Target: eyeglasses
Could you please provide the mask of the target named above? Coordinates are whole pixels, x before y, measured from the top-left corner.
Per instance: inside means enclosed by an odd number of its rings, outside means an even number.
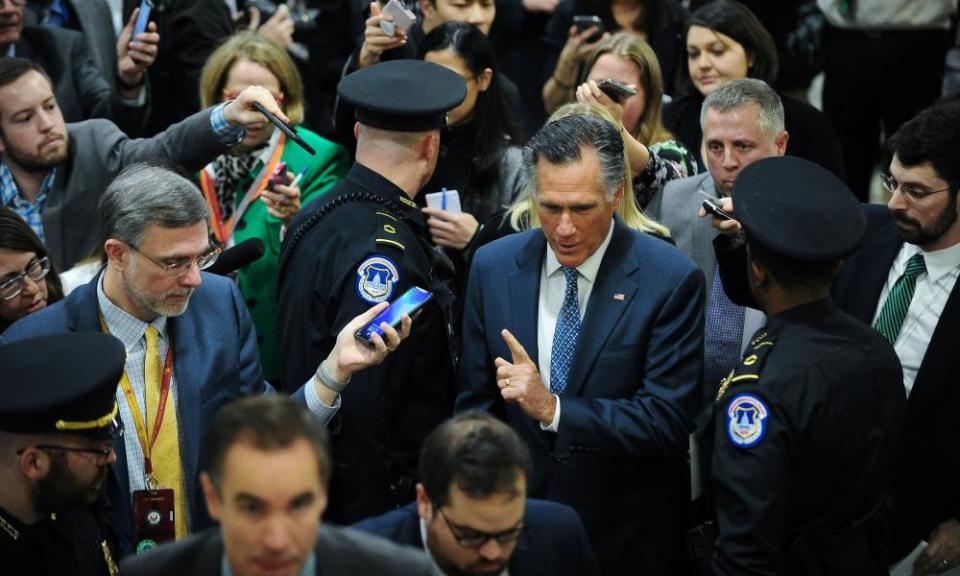
[[[140,254],[161,269],[164,275],[169,278],[178,278],[187,274],[194,263],[200,271],[210,267],[217,260],[222,250],[216,246],[211,247],[207,252],[196,257],[180,259],[170,263],[162,263],[144,253],[131,244],[127,244],[131,249]]]
[[[489,540],[494,540],[501,545],[508,545],[517,541],[525,528],[521,522],[516,526],[503,532],[495,533],[488,533],[475,530],[455,524],[443,513],[442,509],[437,508],[437,511],[443,518],[457,543],[464,548],[471,548],[475,549],[484,546]]]
[[[48,256],[38,259],[33,259],[24,271],[0,283],[0,297],[4,300],[10,300],[20,295],[25,286],[25,277],[37,283],[44,278],[49,272],[51,267]]]
[[[237,90],[223,90],[222,95],[225,101],[236,100],[239,96],[241,91]],[[271,90],[271,94],[278,105],[282,106],[284,101],[284,95],[281,93],[272,92]]]
[[[110,456],[112,451],[112,447],[98,448],[85,448],[46,444],[39,444],[32,447],[41,450],[53,450],[67,452],[88,453],[102,458],[106,458]],[[16,454],[20,455],[27,450],[25,448],[17,450]]]
[[[903,193],[914,200],[921,200],[929,196],[942,192],[951,190],[951,187],[931,191],[916,187],[908,184],[904,185],[899,184],[892,175],[885,173],[881,173],[880,176],[882,187],[891,194],[894,194],[898,188]]]

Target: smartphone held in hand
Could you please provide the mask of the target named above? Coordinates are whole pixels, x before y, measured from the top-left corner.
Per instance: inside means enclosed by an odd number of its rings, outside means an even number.
[[[411,316],[432,298],[432,293],[421,288],[414,286],[398,298],[387,308],[379,314],[369,323],[355,333],[355,338],[367,346],[373,347],[372,336],[376,334],[382,337],[383,332],[379,325],[384,322],[397,329],[400,325],[403,314]]]
[[[131,38],[132,40],[136,39],[138,35],[146,31],[154,4],[152,0],[141,0],[139,7],[139,11],[137,19],[135,23]]]
[[[394,37],[397,30],[405,33],[417,20],[416,15],[405,6],[401,0],[390,0],[381,11],[382,18],[380,22],[380,28],[388,37]]]
[[[631,96],[636,95],[637,92],[635,88],[616,80],[612,79],[606,79],[601,81],[597,84],[601,91],[602,91],[613,100],[617,102],[620,102]]]
[[[587,42],[592,42],[598,39],[604,32],[604,25],[599,16],[593,15],[573,15],[573,22],[577,29],[577,33],[579,34],[584,32],[592,27],[596,27],[596,32],[589,37],[584,39]]]

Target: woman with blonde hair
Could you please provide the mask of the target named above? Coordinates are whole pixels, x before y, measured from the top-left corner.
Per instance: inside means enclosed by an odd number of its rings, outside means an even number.
[[[276,279],[283,231],[303,205],[322,194],[345,175],[349,163],[343,148],[300,126],[295,127],[295,132],[317,151],[313,157],[269,123],[265,123],[261,128],[248,128],[241,142],[206,166],[198,175],[211,215],[211,228],[217,242],[225,246],[255,237],[264,242],[265,252],[263,257],[238,271],[237,282],[250,310],[258,337],[264,377],[269,380],[278,379],[280,358],[275,326],[276,302]],[[273,43],[253,33],[240,33],[230,38],[209,57],[201,73],[200,86],[202,106],[207,107],[232,99],[249,85],[260,85],[272,93],[294,126],[304,120],[304,89],[296,66],[285,51]]]
[[[696,156],[675,140],[673,135],[661,124],[661,107],[663,95],[663,83],[658,60],[649,44],[634,35],[619,32],[600,42],[585,64],[576,93],[577,101],[601,106],[608,110],[622,130],[634,178],[632,182],[637,201],[641,207],[647,204],[652,193],[669,181],[697,174]],[[618,99],[612,98],[599,88],[599,83],[608,78],[635,88],[637,94]]]
[[[664,226],[646,215],[636,202],[633,188],[628,184],[633,180],[631,168],[630,150],[625,146],[626,161],[624,165],[624,189],[623,198],[617,209],[617,214],[628,227],[651,234],[672,243],[669,230]],[[510,229],[507,233],[540,226],[535,206],[534,191],[529,183],[518,200],[508,209],[506,219]],[[570,103],[561,107],[548,119],[548,123],[566,117],[576,115],[592,115],[603,119],[616,126],[621,124],[607,109],[594,104],[578,103]],[[628,135],[624,132],[625,144]]]

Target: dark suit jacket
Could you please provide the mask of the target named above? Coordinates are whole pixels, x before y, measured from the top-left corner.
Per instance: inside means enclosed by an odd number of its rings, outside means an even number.
[[[224,277],[202,273],[203,282],[193,295],[186,313],[168,319],[168,328],[174,348],[174,370],[178,395],[177,410],[184,481],[187,494],[191,497],[191,508],[194,530],[210,524],[198,478],[201,463],[205,460],[201,448],[206,426],[220,407],[239,397],[273,391],[262,379],[255,333],[249,313],[235,283]],[[96,291],[99,274],[91,282],[76,289],[66,299],[22,319],[6,330],[0,338],[0,343],[65,332],[100,332],[99,309]],[[133,539],[132,515],[124,440],[118,437],[114,446],[117,458],[106,486],[113,509],[113,518],[123,548],[128,552]],[[294,396],[303,399],[302,387]]]
[[[960,518],[960,453],[954,440],[960,436],[960,420],[956,417],[960,404],[960,356],[957,352],[957,343],[960,332],[960,281],[949,296],[927,348],[908,401],[903,441],[893,487],[892,511],[889,522],[892,531],[894,559],[902,557],[922,539],[927,539],[934,528],[949,518]],[[846,260],[833,288],[833,298],[841,309],[870,324],[880,303],[879,299],[891,267],[903,243],[887,207],[865,204],[864,209],[867,219],[867,231],[859,251]]]
[[[524,529],[509,563],[510,576],[589,576],[599,574],[597,562],[580,519],[572,508],[558,503],[528,498],[524,518]],[[382,537],[397,543],[423,550],[424,544],[421,537],[419,516],[416,501],[400,509],[354,524],[355,529]]]
[[[458,368],[458,409],[483,408],[502,416],[529,444],[534,462],[530,495],[570,504],[582,518],[605,574],[671,573],[669,562],[682,513],[678,510],[688,498],[686,458],[688,439],[700,393],[703,339],[704,276],[690,260],[671,245],[626,227],[618,220],[591,294],[561,405],[558,434],[545,431],[514,404],[504,404],[496,384],[494,358],[511,356],[499,333],[506,327],[515,335],[534,361],[538,360],[537,317],[541,270],[547,244],[540,229],[505,237],[481,248],[476,254],[469,277],[463,327],[465,344]]]
[[[112,119],[124,132],[137,135],[142,133],[147,118],[149,98],[141,106],[132,106],[124,103],[116,87],[104,79],[101,69],[97,66],[82,34],[73,30],[40,26],[25,26],[15,49],[16,56],[30,59],[39,62],[51,79],[57,101],[67,123],[96,118]]]
[[[317,576],[425,576],[437,574],[425,554],[346,528],[341,528],[330,525],[321,525],[314,550],[317,563]],[[120,574],[124,576],[220,576],[224,547],[219,528],[213,528],[173,544],[162,546],[142,555],[128,558],[120,565]]]
[[[69,13],[68,28],[82,33],[94,62],[111,88],[116,84],[117,62],[116,38],[114,33],[111,12],[106,0],[66,0],[65,4]],[[28,3],[24,11],[24,24],[29,25],[40,25],[43,17],[43,9],[36,5]]]
[[[43,221],[47,247],[57,270],[66,270],[89,255],[99,240],[99,217],[96,206],[103,192],[124,167],[137,162],[148,162],[155,165],[164,165],[185,174],[192,174],[228,149],[217,140],[210,126],[210,111],[202,111],[150,139],[130,139],[112,123],[102,120],[94,120],[67,125],[69,151],[44,206]]]

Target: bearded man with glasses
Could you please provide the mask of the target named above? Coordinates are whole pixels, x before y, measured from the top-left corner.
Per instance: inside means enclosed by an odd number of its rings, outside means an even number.
[[[115,391],[120,417],[132,433],[114,443],[118,460],[111,465],[113,477],[107,485],[122,552],[143,551],[210,525],[199,486],[200,438],[218,408],[238,397],[274,392],[262,378],[255,331],[239,291],[230,279],[200,272],[215,261],[220,249],[211,246],[207,205],[200,190],[190,181],[165,169],[139,165],[125,170],[104,192],[99,207],[107,265],[90,283],[76,289],[64,301],[12,324],[0,340],[14,341],[57,332],[107,332],[120,340],[127,352],[124,372]],[[347,323],[330,353],[294,395],[325,425],[340,406],[339,389],[327,387],[328,378],[346,384],[354,372],[379,362],[409,334],[411,320],[405,316],[398,331],[383,323],[385,338],[375,338],[372,348],[357,342],[353,333],[387,306],[384,302]]]
[[[96,333],[53,335],[0,346],[0,366],[4,366],[0,386],[0,553],[3,574],[116,576],[119,559],[115,536],[106,513],[107,501],[101,498],[101,487],[115,458],[113,439],[123,435],[115,393],[116,383],[123,371],[125,353],[122,344],[113,337]],[[69,380],[70,386],[56,385]]]
[[[576,512],[564,504],[528,498],[526,492],[531,463],[528,447],[509,426],[485,412],[467,411],[441,424],[426,437],[420,455],[416,501],[403,508],[358,523],[353,527],[405,545],[424,549],[445,576],[523,576],[537,574],[591,576],[599,573],[599,568],[586,533]]]

